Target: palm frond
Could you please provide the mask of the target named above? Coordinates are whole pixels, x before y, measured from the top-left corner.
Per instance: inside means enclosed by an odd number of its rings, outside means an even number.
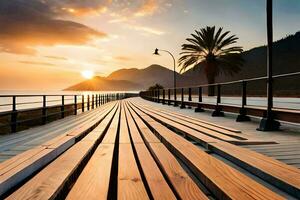
[[[187,38],[186,40],[188,43],[182,45],[182,52],[180,53],[181,57],[179,59],[179,66],[181,68],[180,72],[184,71],[189,68],[193,68],[201,66],[218,66],[213,69],[212,68],[214,76],[215,76],[221,73],[232,75],[233,74],[239,72],[240,68],[243,64],[243,60],[241,56],[241,52],[243,52],[243,48],[239,46],[232,46],[237,43],[238,37],[235,35],[229,35],[230,31],[222,32],[224,28],[218,28],[217,30],[215,26],[210,27],[208,26],[199,30],[195,30],[195,33],[191,33],[191,38]],[[206,73],[211,73],[206,70],[205,69]]]

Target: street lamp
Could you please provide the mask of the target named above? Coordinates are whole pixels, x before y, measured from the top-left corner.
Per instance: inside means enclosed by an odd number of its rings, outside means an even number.
[[[176,92],[176,63],[175,58],[172,53],[166,50],[164,50],[156,48],[153,54],[156,55],[161,55],[158,52],[160,51],[168,53],[172,58],[173,60],[173,73],[174,71],[173,75],[174,74],[173,78],[174,82],[174,106],[177,106],[177,102],[176,99],[177,101]]]
[[[272,112],[273,102],[273,87],[272,68],[273,64],[272,60],[273,54],[273,32],[272,11],[272,0],[268,0],[266,1],[267,21],[267,110],[266,115],[261,121],[258,130],[265,131],[269,131],[278,130],[280,125],[280,123],[279,122],[274,120],[274,117]]]

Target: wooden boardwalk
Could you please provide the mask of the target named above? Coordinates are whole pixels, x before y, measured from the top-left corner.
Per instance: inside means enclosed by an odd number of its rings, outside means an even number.
[[[300,171],[297,167],[284,163],[260,153],[257,147],[274,146],[278,145],[278,141],[271,138],[261,138],[248,134],[244,134],[236,127],[226,126],[175,112],[171,112],[154,106],[138,98],[131,98],[125,100],[108,103],[93,111],[75,118],[62,120],[39,128],[41,132],[48,126],[50,132],[54,131],[53,135],[45,138],[40,137],[46,132],[31,137],[29,134],[18,141],[18,135],[13,135],[0,145],[4,149],[5,143],[11,143],[10,150],[13,145],[24,147],[22,152],[0,163],[0,199],[138,199],[271,199],[295,199],[300,198]],[[23,144],[29,144],[36,138],[40,138],[32,146]],[[55,127],[60,123],[64,124],[58,132]]]

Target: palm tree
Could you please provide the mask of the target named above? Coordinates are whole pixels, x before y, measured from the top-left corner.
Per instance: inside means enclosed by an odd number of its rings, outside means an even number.
[[[215,83],[215,79],[220,73],[224,73],[226,75],[232,75],[240,71],[243,61],[241,54],[243,50],[241,46],[231,46],[237,42],[238,38],[234,35],[229,36],[230,31],[222,32],[223,28],[219,28],[216,32],[215,26],[211,27],[207,26],[206,28],[203,28],[199,31],[195,30],[196,34],[191,34],[192,38],[187,38],[188,44],[182,44],[182,52],[180,53],[179,66],[181,66],[181,72],[191,68],[199,67],[204,69],[208,84],[212,84]],[[208,95],[213,97],[214,93],[214,86],[210,86],[208,89]]]

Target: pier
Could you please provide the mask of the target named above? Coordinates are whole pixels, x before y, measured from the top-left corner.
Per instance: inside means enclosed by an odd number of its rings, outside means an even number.
[[[165,104],[150,101],[137,97],[126,98],[101,103],[91,110],[46,124],[18,132],[1,136],[0,147],[0,191],[1,199],[139,199],[281,199],[300,199],[300,149],[299,145],[300,139],[299,130],[295,130],[293,125],[284,125],[284,131],[265,132],[257,131],[256,127],[259,122],[254,120],[241,123],[235,122],[235,114],[226,113],[226,117],[210,117],[213,110],[196,114],[192,109],[183,109]]]

